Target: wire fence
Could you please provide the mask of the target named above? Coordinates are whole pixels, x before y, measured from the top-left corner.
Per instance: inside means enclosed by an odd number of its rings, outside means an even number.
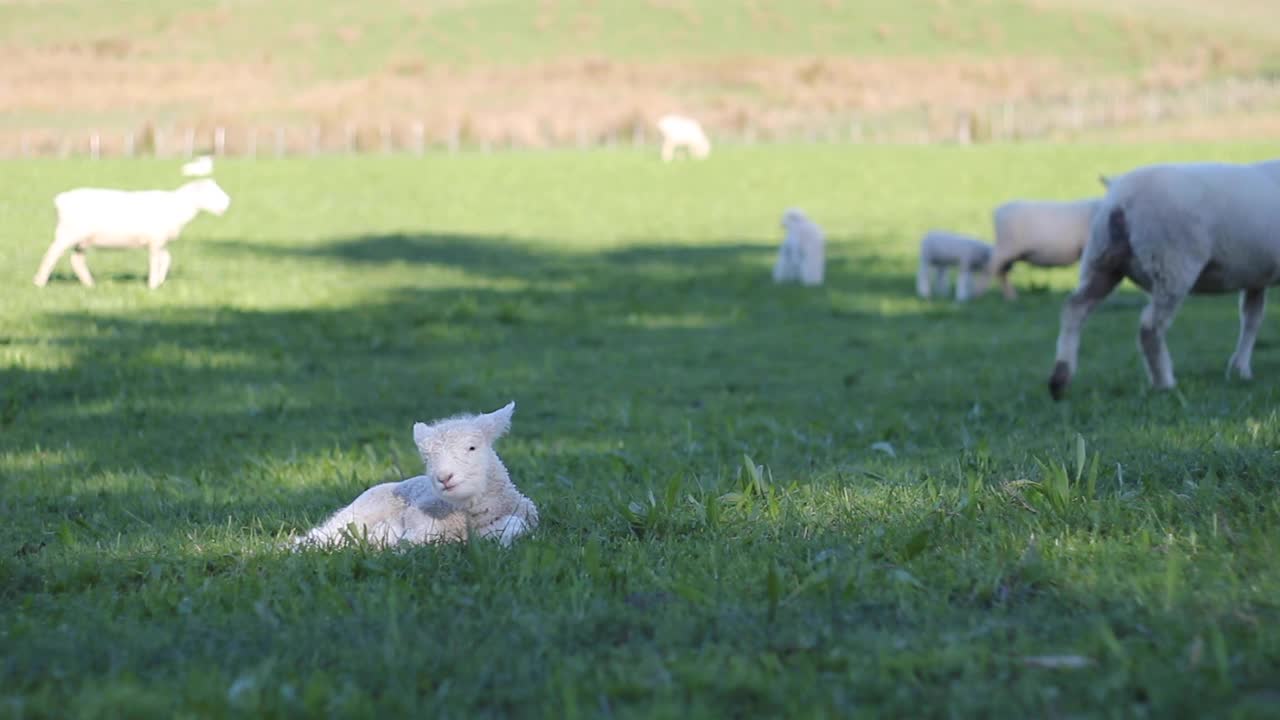
[[[1031,100],[1013,100],[977,108],[922,106],[873,115],[843,112],[753,124],[749,118],[732,126],[706,128],[714,143],[729,144],[804,142],[859,143],[982,143],[1069,137],[1116,128],[1139,128],[1163,123],[1280,111],[1280,77],[1232,78],[1195,89],[1149,90],[1113,95],[1079,92]],[[140,129],[90,130],[12,130],[0,133],[0,157],[137,157],[187,158],[205,154],[248,158],[348,154],[422,154],[430,152],[490,151],[544,148],[646,147],[661,142],[655,127],[636,119],[626,124],[603,128],[581,126],[566,133],[504,133],[501,128],[480,134],[467,122],[429,123],[425,121],[335,125],[307,124],[188,126],[145,126]]]

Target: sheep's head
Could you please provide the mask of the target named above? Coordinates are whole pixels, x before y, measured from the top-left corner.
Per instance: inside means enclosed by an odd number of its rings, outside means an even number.
[[[785,211],[782,217],[781,226],[788,230],[792,230],[810,222],[804,212],[796,208],[790,208]]]
[[[485,491],[495,465],[501,466],[501,461],[493,448],[493,443],[508,431],[515,405],[512,401],[503,408],[488,414],[461,416],[438,421],[430,425],[419,422],[413,426],[414,439],[425,465],[427,475],[443,498],[454,504],[463,504]]]
[[[211,213],[220,216],[229,208],[230,196],[210,177],[185,184],[179,189],[189,195],[197,208]]]

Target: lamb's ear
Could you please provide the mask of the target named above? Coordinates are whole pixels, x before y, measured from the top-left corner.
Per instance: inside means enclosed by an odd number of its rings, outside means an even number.
[[[1111,183],[1111,179],[1104,174],[1100,174],[1098,178],[1100,183],[1102,184],[1104,188],[1109,188]]]
[[[424,423],[418,422],[413,425],[413,435],[415,443],[419,445],[427,438],[430,433],[428,426]]]
[[[512,401],[502,408],[491,413],[480,415],[479,420],[486,438],[491,442],[505,434],[510,429],[511,419],[516,403]]]

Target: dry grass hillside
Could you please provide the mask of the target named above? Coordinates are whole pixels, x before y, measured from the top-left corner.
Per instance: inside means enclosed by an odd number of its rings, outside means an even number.
[[[75,151],[96,131],[104,152],[119,151],[126,142],[177,147],[184,132],[206,144],[216,127],[225,128],[225,150],[245,152],[270,143],[322,147],[474,142],[534,146],[638,137],[662,111],[682,110],[699,116],[718,134],[786,137],[880,124],[886,137],[910,122],[931,137],[949,138],[959,124],[976,139],[995,133],[1001,110],[1016,102],[1022,110],[1089,99],[1102,127],[1142,135],[1144,130],[1231,115],[1225,134],[1249,133],[1280,107],[1280,94],[1269,83],[1222,100],[1226,79],[1274,77],[1280,36],[1265,0],[1231,0],[1209,6],[1195,2],[1023,0],[643,0],[494,0],[366,3],[347,0],[227,0],[194,8],[172,0],[101,3],[90,0],[0,1],[0,152]],[[1186,98],[1178,118],[1140,112],[1140,98]],[[1133,99],[1132,113],[1113,109]]]

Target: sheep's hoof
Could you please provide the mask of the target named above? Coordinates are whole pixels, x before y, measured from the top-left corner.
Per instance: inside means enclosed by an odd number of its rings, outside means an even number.
[[[1247,366],[1242,367],[1238,365],[1234,355],[1229,361],[1226,372],[1226,379],[1231,380],[1234,375],[1245,381],[1249,381],[1253,379],[1251,368]]]
[[[1066,363],[1060,361],[1055,364],[1053,372],[1049,381],[1049,390],[1054,402],[1059,401],[1065,396],[1065,391],[1070,379],[1070,371]]]

